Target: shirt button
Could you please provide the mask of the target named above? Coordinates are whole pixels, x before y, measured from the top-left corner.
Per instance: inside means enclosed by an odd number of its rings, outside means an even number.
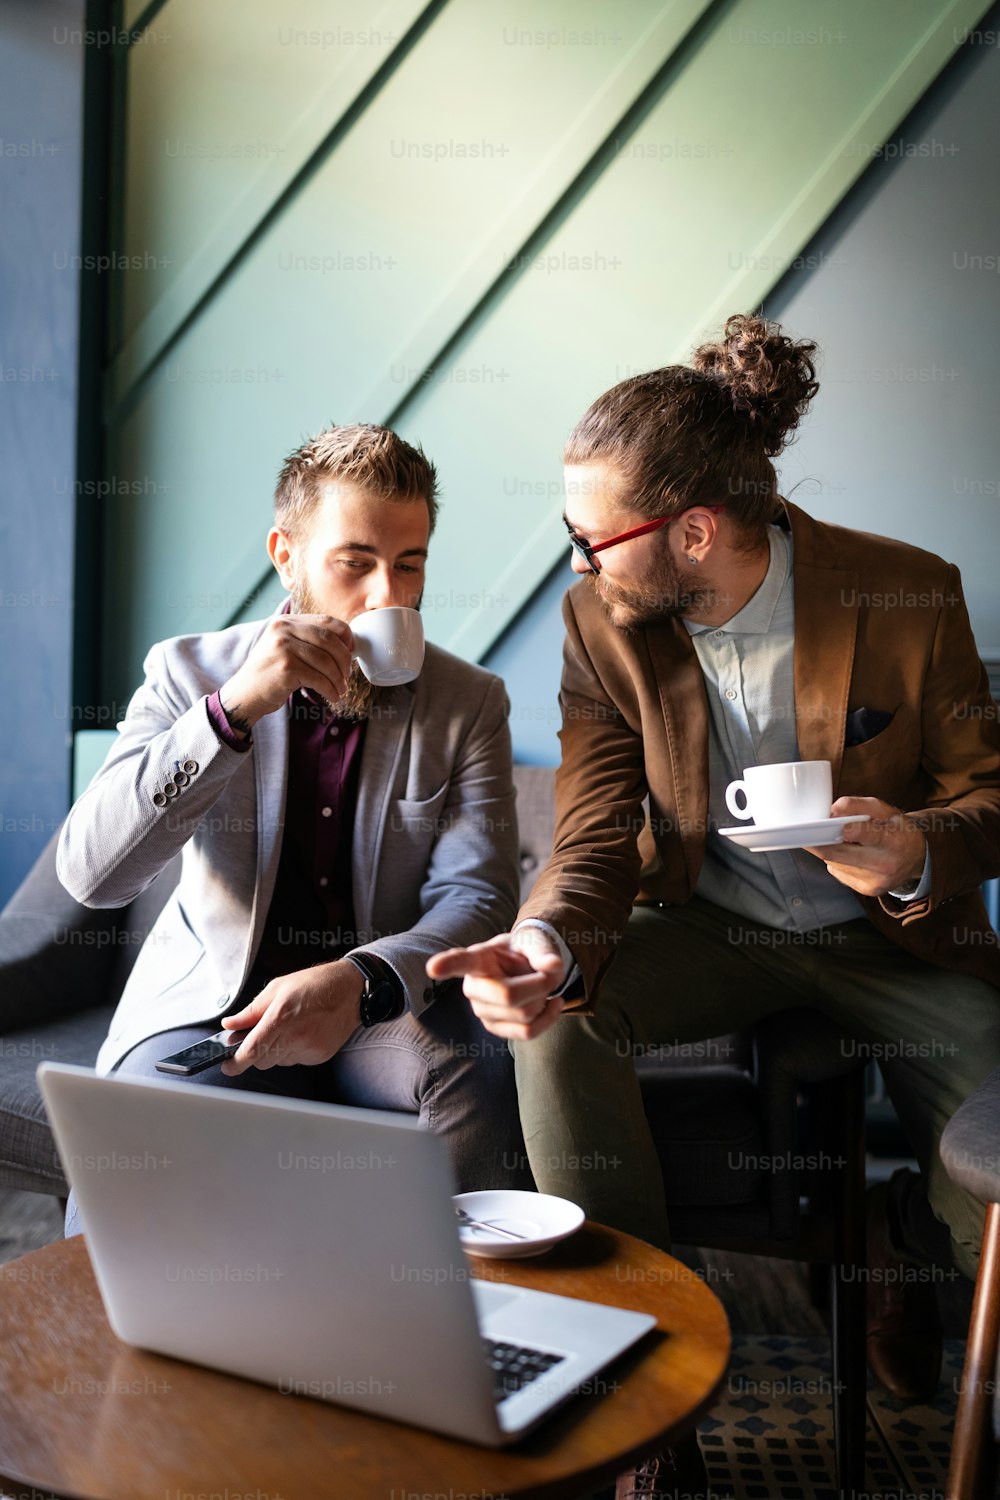
[[[720,639],[724,635],[724,631],[720,629],[715,631],[713,638]]]
[[[329,728],[328,732],[330,736],[335,737],[339,735],[339,726],[334,725]]]
[[[319,878],[319,886],[325,888],[329,883],[329,879],[325,876]]]
[[[736,699],[738,696],[737,690],[731,688],[726,690],[725,695],[727,699],[731,701]]]
[[[791,905],[797,908],[802,906],[803,902],[802,897],[796,896],[791,899]]]
[[[328,806],[324,806],[321,810],[322,817],[328,817],[332,816],[332,807]]]

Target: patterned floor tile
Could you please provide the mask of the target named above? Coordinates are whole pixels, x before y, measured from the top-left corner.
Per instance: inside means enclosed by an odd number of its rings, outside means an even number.
[[[775,1336],[736,1338],[726,1385],[712,1414],[699,1424],[699,1439],[709,1475],[710,1495],[737,1500],[839,1500],[834,1478],[832,1415],[832,1377],[829,1345],[826,1340]],[[933,1403],[903,1405],[869,1381],[865,1491],[854,1500],[934,1500],[943,1493],[965,1344],[947,1340],[941,1386]]]

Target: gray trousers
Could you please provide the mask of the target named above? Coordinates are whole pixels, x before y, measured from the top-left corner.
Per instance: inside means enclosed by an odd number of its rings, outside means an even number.
[[[191,1089],[207,1085],[414,1114],[424,1126],[443,1137],[449,1148],[458,1192],[489,1188],[533,1188],[518,1117],[513,1065],[506,1042],[488,1034],[456,988],[438,998],[418,1019],[410,1015],[366,1029],[359,1027],[335,1057],[322,1064],[249,1069],[234,1078],[222,1074],[220,1064],[177,1082]],[[134,1046],[117,1065],[115,1073],[164,1079],[168,1076],[155,1070],[155,1062],[222,1029],[220,1020],[165,1031]],[[65,1237],[82,1232],[75,1197],[71,1191],[65,1218]],[[234,1014],[242,1001],[229,1007]]]
[[[845,1053],[878,1061],[921,1174],[896,1174],[889,1190],[890,1232],[898,1252],[919,1265],[953,1265],[974,1276],[985,1217],[982,1205],[950,1180],[937,1153],[942,1130],[956,1109],[1000,1062],[1000,991],[980,980],[938,968],[908,955],[864,919],[803,934],[764,927],[696,897],[681,907],[636,906],[590,1017],[566,1014],[536,1040],[513,1042],[524,1139],[538,1189],[577,1201],[594,1218],[665,1248],[670,1240],[663,1175],[644,1112],[633,1059],[635,1047],[700,1041],[738,1030],[782,1009],[814,1006],[856,1038]]]

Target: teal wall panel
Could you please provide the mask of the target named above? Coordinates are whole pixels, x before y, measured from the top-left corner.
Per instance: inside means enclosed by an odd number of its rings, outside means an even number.
[[[959,567],[980,652],[1000,697],[1000,598],[996,586],[1000,525],[995,476],[1000,475],[1000,436],[994,416],[1000,404],[1000,372],[993,352],[1000,344],[1000,298],[990,294],[991,271],[973,267],[1000,239],[1000,199],[995,190],[995,143],[1000,122],[1000,4],[994,4],[978,33],[928,91],[768,298],[763,310],[795,335],[818,341],[820,389],[794,443],[777,463],[781,490],[819,519],[899,538],[944,556]],[[529,763],[557,765],[563,593],[572,580],[568,552],[483,661],[507,683],[515,757]]]
[[[420,13],[422,0],[391,0],[376,6],[369,0],[285,0],[279,7],[273,0],[172,0],[151,22],[149,40],[134,43],[128,58],[123,229],[125,254],[137,273],[122,277],[112,393],[126,391],[189,314],[392,53]]]
[[[142,585],[107,589],[104,669],[110,682],[134,681],[142,644],[162,636],[225,624],[260,577],[273,478],[284,452],[329,420],[384,419],[405,396],[410,375],[443,344],[502,272],[504,256],[531,232],[658,65],[648,52],[651,30],[668,55],[699,7],[688,2],[663,9],[653,0],[629,8],[629,27],[619,26],[610,65],[603,46],[557,51],[504,41],[504,25],[519,35],[538,13],[529,0],[505,7],[503,21],[471,0],[452,0],[372,104],[144,379],[110,414],[115,471],[133,489],[111,501],[107,577]],[[595,1],[575,11],[575,24],[599,21],[603,6]]]
[[[550,570],[561,549],[559,451],[568,428],[596,393],[628,372],[688,356],[691,344],[730,311],[760,303],[945,62],[982,5],[906,0],[805,7],[793,0],[727,0],[629,4],[456,0],[426,12],[377,73],[352,60],[327,90],[314,54],[297,74],[278,53],[277,31],[290,17],[340,9],[253,1],[241,46],[226,48],[244,6],[217,0],[206,30],[203,6],[172,0],[159,15],[190,67],[134,45],[129,54],[128,234],[172,262],[158,281],[127,272],[119,349],[108,379],[109,464],[122,490],[109,505],[103,670],[108,694],[128,691],[151,640],[229,623],[266,576],[263,548],[274,476],[284,453],[327,421],[388,420],[426,447],[440,467],[445,502],[428,573],[427,620],[430,637],[469,657],[481,657]],[[189,101],[202,139],[251,140],[255,88],[265,137],[288,123],[298,151],[277,165],[160,158]],[[251,612],[276,596],[265,586]]]
[[[692,345],[728,311],[759,304],[858,173],[866,157],[850,144],[870,140],[874,118],[888,134],[897,122],[900,57],[921,72],[921,90],[953,44],[951,26],[939,17],[931,34],[915,7],[901,3],[859,13],[843,42],[803,49],[793,60],[787,47],[761,47],[754,77],[754,99],[780,100],[783,78],[806,79],[816,100],[814,116],[790,132],[785,110],[761,103],[748,130],[745,32],[761,5],[737,5],[708,35],[637,131],[626,140],[574,210],[453,350],[449,359],[407,406],[402,427],[419,433],[432,452],[446,454],[448,512],[428,570],[428,595],[442,604],[429,619],[431,633],[464,656],[479,657],[543,579],[565,544],[560,522],[560,451],[565,433],[596,393],[633,371],[687,358]],[[488,390],[454,380],[463,370],[505,372],[508,377]],[[505,556],[483,542],[483,517],[497,521],[510,539]],[[848,49],[831,80],[833,46]],[[463,597],[466,579],[478,601],[475,608]],[[788,26],[801,7],[785,7]]]

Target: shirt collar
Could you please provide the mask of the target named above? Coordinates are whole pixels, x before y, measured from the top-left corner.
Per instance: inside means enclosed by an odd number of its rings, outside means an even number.
[[[778,603],[788,578],[791,564],[792,543],[790,534],[778,526],[768,525],[768,538],[770,557],[768,569],[757,591],[738,612],[722,625],[710,625],[684,620],[685,625],[691,635],[717,630],[733,634],[765,634],[770,630]]]

